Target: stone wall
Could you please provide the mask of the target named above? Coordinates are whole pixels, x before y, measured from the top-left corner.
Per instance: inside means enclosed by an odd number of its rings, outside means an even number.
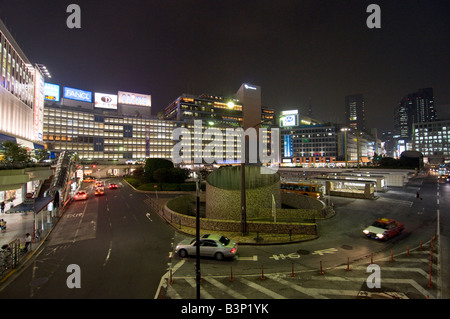
[[[277,223],[265,222],[247,221],[247,228],[249,232],[271,233],[288,234],[298,234],[317,235],[316,223]],[[237,220],[229,220],[205,218],[200,218],[200,228],[214,231],[241,232],[241,223]],[[184,215],[176,212],[167,207],[167,204],[164,208],[160,209],[159,214],[176,227],[177,225],[195,228],[196,226],[196,217]]]
[[[219,169],[208,175],[206,182],[206,217],[214,219],[240,220],[241,216],[241,174],[242,166],[233,166]],[[276,207],[281,207],[280,186],[280,177],[278,173],[264,174],[266,168],[256,165],[245,165],[246,213],[248,218],[257,218],[261,208],[272,208],[274,198]]]
[[[311,219],[312,218],[317,219],[326,218],[330,217],[334,215],[334,210],[330,207],[325,205],[321,200],[311,197],[311,196],[295,194],[296,193],[281,192],[281,200],[282,204],[289,206],[294,208],[292,209],[288,209],[284,212],[279,212],[282,214],[295,215],[299,218]],[[278,217],[278,210],[277,215]]]
[[[206,191],[206,217],[214,219],[240,220],[241,212],[241,190],[229,190],[220,188],[207,184]],[[260,211],[260,208],[267,208],[271,209],[272,205],[272,193],[274,197],[277,208],[281,208],[280,183],[279,181],[276,183],[257,188],[249,189],[246,190],[246,213],[248,218],[264,217],[259,215]]]

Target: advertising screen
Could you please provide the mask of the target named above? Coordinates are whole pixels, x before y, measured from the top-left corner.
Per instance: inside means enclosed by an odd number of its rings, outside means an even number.
[[[44,96],[45,100],[49,100],[59,102],[60,100],[60,86],[55,84],[48,83],[44,83]]]
[[[63,97],[69,99],[86,102],[91,103],[92,103],[92,92],[68,87],[64,87],[64,90]]]
[[[142,106],[146,106],[150,107],[151,105],[151,96],[142,94],[134,93],[119,91],[118,94],[118,102],[122,104],[135,105]]]
[[[292,110],[294,111],[284,111],[280,113],[280,127],[297,126],[298,126],[298,111],[296,110]]]
[[[293,135],[285,135],[284,138],[284,157],[292,157],[293,155]]]
[[[102,93],[95,92],[95,103],[94,107],[99,108],[113,109],[117,109],[117,95]]]

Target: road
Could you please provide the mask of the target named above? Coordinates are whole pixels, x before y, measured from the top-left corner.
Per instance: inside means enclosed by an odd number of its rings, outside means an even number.
[[[443,213],[450,210],[450,184],[438,184],[435,176],[414,180],[403,188],[392,188],[386,193],[380,193],[377,200],[366,200],[332,197],[337,213],[333,218],[318,222],[320,238],[313,241],[280,245],[240,245],[238,259],[220,262],[205,258],[201,258],[202,286],[202,298],[275,298],[354,298],[379,295],[403,298],[438,298],[449,289],[446,285],[448,253],[443,248],[448,246],[448,217]],[[106,190],[105,196],[93,197],[92,186],[88,187],[90,198],[86,201],[73,202],[59,222],[43,247],[30,261],[28,267],[14,276],[14,280],[0,290],[0,298],[151,298],[195,298],[195,258],[181,258],[173,253],[174,245],[188,236],[177,232],[152,211],[148,205],[148,198],[155,196],[135,191],[118,179],[118,190]],[[405,232],[387,242],[375,241],[362,237],[362,229],[379,217],[395,218],[405,223]],[[371,259],[382,268],[382,290],[369,290],[365,284]],[[79,265],[81,288],[67,288],[67,280],[71,274],[66,270],[69,265]],[[439,245],[435,244],[432,260],[433,273],[430,281],[429,273],[431,240],[436,233],[439,209]],[[418,190],[422,199],[414,197]],[[346,271],[348,260],[351,271]],[[319,274],[321,264],[324,275]]]
[[[434,242],[431,284],[429,274],[431,241],[437,230],[437,210],[449,211],[448,201],[441,198],[450,198],[450,184],[438,184],[435,176],[429,176],[412,182],[403,188],[392,188],[386,193],[376,194],[380,197],[375,200],[352,199],[332,197],[337,211],[336,216],[328,220],[319,221],[319,239],[307,242],[279,245],[255,246],[240,246],[238,259],[225,263],[203,258],[201,265],[202,276],[206,282],[202,287],[205,293],[202,298],[234,298],[242,295],[265,298],[318,298],[326,296],[333,298],[356,298],[367,290],[364,284],[368,276],[367,267],[372,261],[380,266],[385,279],[383,292],[387,291],[392,295],[400,294],[404,298],[424,298],[431,297],[440,298],[442,289],[436,289],[446,283],[444,273],[449,255]],[[166,298],[195,298],[194,291],[195,280],[193,268],[195,258],[182,259],[175,255],[172,259],[172,285],[168,285]],[[377,219],[382,217],[392,218],[401,221],[405,224],[405,231],[400,235],[385,242],[381,242],[365,238],[362,234],[363,229]],[[300,282],[305,284],[305,278],[298,274],[306,275],[309,289],[322,289],[320,294],[315,291],[305,291],[299,294]],[[353,282],[352,287],[342,291],[343,283]],[[320,264],[327,276],[316,276],[320,269]],[[262,273],[272,280],[264,281],[259,280]],[[341,271],[347,267],[348,262],[354,272]],[[297,285],[292,282],[292,272],[296,273]],[[440,223],[448,226],[448,221],[441,216]],[[446,239],[441,230],[439,243]],[[183,239],[183,235],[177,234],[176,241]],[[286,277],[290,279],[290,283],[285,283]],[[420,198],[416,198],[416,192],[420,193]],[[266,293],[261,295],[260,291],[265,289]],[[235,280],[230,283],[231,275]]]
[[[14,276],[14,280],[0,291],[0,299],[13,298],[106,298],[154,298],[162,275],[167,271],[168,255],[175,231],[157,216],[150,212],[144,201],[147,195],[136,192],[122,181],[118,180],[119,188],[115,190],[105,189],[105,195],[95,197],[91,184],[84,184],[89,192],[89,200],[73,202],[60,220],[42,248],[37,252],[26,268]],[[68,265],[79,265],[81,289],[68,288],[67,281],[70,275],[75,274]],[[70,282],[77,281],[71,277]]]

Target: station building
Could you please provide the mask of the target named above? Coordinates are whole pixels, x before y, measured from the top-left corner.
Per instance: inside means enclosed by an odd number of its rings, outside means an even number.
[[[52,84],[54,88],[46,96],[44,112],[45,118],[44,122],[43,137],[48,149],[57,152],[64,150],[76,152],[81,161],[105,164],[111,163],[122,164],[128,161],[134,162],[143,161],[150,157],[165,158],[170,159],[173,145],[172,132],[176,125],[176,121],[163,120],[151,115],[151,96],[137,93],[117,92],[117,94],[101,93],[89,91]],[[59,99],[58,93],[62,93]]]

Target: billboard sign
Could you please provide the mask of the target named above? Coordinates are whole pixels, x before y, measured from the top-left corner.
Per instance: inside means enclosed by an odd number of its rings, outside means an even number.
[[[34,95],[33,118],[33,125],[34,139],[42,141],[43,139],[43,127],[44,105],[44,96],[45,92],[44,87],[45,85],[43,77],[40,72],[36,68],[35,73],[35,84],[34,86],[35,90]]]
[[[85,102],[92,103],[92,92],[68,87],[64,87],[63,97],[69,99]]]
[[[44,83],[44,96],[45,100],[47,100],[59,102],[60,100],[60,86],[55,84],[48,83]]]
[[[151,105],[151,96],[142,94],[134,93],[119,91],[118,94],[118,102],[122,104],[133,105],[142,106],[146,106],[150,107]]]
[[[289,111],[283,111],[280,113],[280,117],[279,119],[280,123],[280,127],[287,127],[298,126],[298,110],[293,110]]]
[[[98,108],[113,109],[117,109],[117,102],[118,98],[117,95],[102,93],[95,92],[95,102],[94,107]]]

